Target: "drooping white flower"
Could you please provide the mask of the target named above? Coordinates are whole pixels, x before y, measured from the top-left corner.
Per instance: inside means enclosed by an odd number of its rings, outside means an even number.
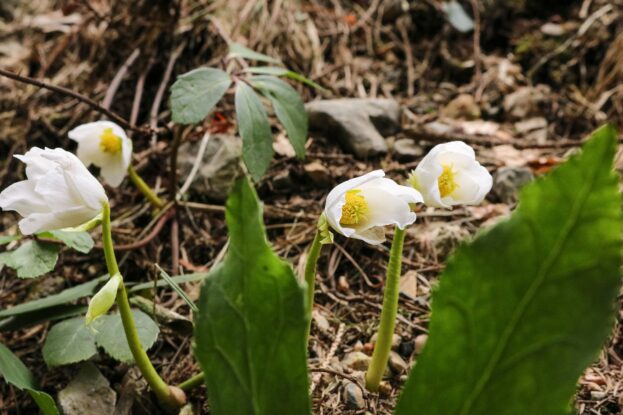
[[[428,153],[411,174],[409,181],[414,188],[420,191],[427,205],[444,208],[450,208],[454,205],[472,205],[480,203],[491,189],[492,185],[492,177],[485,167],[479,164],[475,157],[474,150],[468,145],[460,141],[455,141],[437,145]]]
[[[391,179],[384,178],[385,173],[381,170],[376,170],[359,177],[351,179],[335,187],[327,197],[324,213],[331,227],[342,235],[362,240],[371,244],[380,244],[385,240],[384,227],[388,225],[395,225],[402,229],[416,221],[416,215],[411,209],[410,204],[423,202],[423,198],[419,192],[411,187],[399,185]]]
[[[0,193],[0,209],[17,211],[23,218],[18,224],[23,235],[77,226],[91,220],[101,212],[103,206],[108,200],[103,187],[91,174],[82,162],[74,155],[62,149],[42,149],[34,147],[25,154],[14,156],[26,164],[26,173],[27,179],[13,184]]]
[[[131,161],[132,151],[132,142],[121,127],[114,123],[109,121],[99,121],[81,125],[68,132],[69,139],[70,138],[78,143],[77,155],[84,164],[88,166],[92,164],[98,166],[101,170],[101,175],[111,186],[116,187],[122,182],[126,174]]]

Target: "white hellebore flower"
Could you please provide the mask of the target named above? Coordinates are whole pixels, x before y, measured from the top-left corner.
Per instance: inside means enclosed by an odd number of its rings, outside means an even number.
[[[423,202],[423,198],[419,192],[411,187],[399,185],[391,179],[384,178],[385,173],[381,170],[376,170],[359,177],[351,179],[337,186],[328,194],[324,213],[331,227],[344,236],[359,239],[371,244],[381,244],[385,239],[383,226],[395,225],[402,229],[416,221],[416,215],[411,209],[410,204]]]
[[[409,179],[410,184],[421,192],[427,205],[443,208],[450,208],[454,205],[472,205],[480,203],[491,189],[492,185],[492,178],[489,172],[476,160],[474,150],[464,142],[454,141],[435,146],[424,158],[412,173]]]
[[[122,128],[113,122],[107,121],[99,121],[81,125],[68,132],[69,139],[70,138],[78,143],[77,155],[84,164],[88,166],[92,164],[98,166],[101,170],[101,175],[111,186],[116,187],[120,185],[126,174],[131,161],[132,151],[132,142],[127,136]]]
[[[103,204],[108,202],[104,189],[76,156],[62,149],[43,149],[34,147],[25,154],[14,156],[26,164],[26,173],[27,179],[13,184],[0,193],[0,209],[17,211],[23,218],[19,223],[20,230],[24,235],[76,226],[91,220],[102,211]]]

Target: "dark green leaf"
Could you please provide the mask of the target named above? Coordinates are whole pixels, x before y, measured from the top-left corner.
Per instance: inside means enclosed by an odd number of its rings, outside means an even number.
[[[248,179],[244,178],[236,183],[227,202],[226,216],[230,237],[230,244],[225,260],[210,273],[202,287],[195,332],[196,339],[195,354],[205,374],[211,411],[214,415],[229,415],[310,414],[306,357],[306,322],[303,289],[298,283],[291,266],[274,254],[267,242],[261,216],[261,206]]]
[[[228,57],[233,58],[238,57],[250,60],[262,61],[276,64],[281,63],[276,59],[271,57],[254,51],[238,43],[229,43],[229,52]]]
[[[621,245],[621,199],[612,165],[618,136],[613,128],[607,126],[597,131],[582,152],[544,178],[523,189],[517,210],[510,219],[483,233],[468,245],[460,248],[449,262],[434,293],[429,340],[406,385],[396,411],[397,415],[413,414],[422,410],[428,415],[523,415],[530,414],[567,415],[578,377],[597,354],[612,328],[615,314],[615,300],[620,285]]]
[[[308,121],[307,114],[302,100],[297,91],[285,82],[272,76],[256,76],[251,79],[252,85],[263,93],[271,102],[278,118],[286,129],[287,134],[298,157],[303,158],[305,154],[305,143],[307,139],[308,127]]]
[[[171,88],[171,99],[172,119],[175,123],[188,124],[197,123],[203,120],[216,104],[223,96],[231,84],[231,77],[225,72],[219,69],[211,68],[198,68],[178,77],[176,81]]]
[[[96,343],[106,351],[109,355],[117,360],[124,362],[133,362],[133,355],[128,345],[120,315],[117,313],[102,316],[93,322],[93,326],[96,332],[95,339]],[[157,339],[159,332],[159,328],[151,318],[140,310],[133,309],[132,312],[139,338],[145,350],[151,348]]]
[[[14,353],[4,345],[0,343],[0,373],[6,382],[11,384],[19,389],[28,391],[44,415],[59,415],[58,410],[52,397],[45,393],[37,390],[37,383],[34,377],[30,371]]]
[[[95,343],[95,334],[92,328],[85,325],[85,321],[84,317],[79,317],[63,321],[53,326],[49,332],[43,347],[43,357],[47,365],[51,367],[70,364],[86,360],[97,354],[97,349]]]
[[[55,244],[36,241],[27,241],[14,251],[5,252],[0,255],[0,263],[16,270],[18,278],[32,278],[40,276],[53,270],[56,264],[60,247]]]
[[[255,181],[259,181],[268,168],[273,157],[272,134],[267,115],[265,110],[260,100],[252,88],[243,82],[238,82],[236,87],[235,102],[236,112],[238,121],[239,131],[243,141],[243,158],[248,169],[251,175]]]
[[[94,241],[88,232],[76,232],[70,231],[57,230],[53,231],[46,231],[37,235],[43,238],[51,238],[59,240],[69,247],[74,249],[82,253],[86,253],[90,252],[94,245]]]
[[[264,66],[262,67],[254,67],[246,68],[245,72],[256,74],[266,75],[283,76],[304,84],[311,87],[319,90],[323,92],[329,91],[315,82],[304,76],[296,72],[289,70],[285,68],[277,67]]]
[[[108,276],[103,276],[88,282],[66,289],[59,293],[46,297],[17,305],[11,308],[0,311],[0,318],[39,310],[67,303],[93,294],[97,286],[101,282],[108,279]]]

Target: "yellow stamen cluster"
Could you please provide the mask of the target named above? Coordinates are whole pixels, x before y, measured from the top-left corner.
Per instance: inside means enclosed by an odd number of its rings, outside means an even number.
[[[453,169],[453,165],[443,165],[443,170],[442,174],[438,177],[438,185],[441,198],[451,195],[459,186],[455,179],[456,172]]]
[[[346,226],[355,226],[364,221],[369,211],[369,207],[367,202],[363,196],[359,194],[360,190],[348,190],[345,195],[346,201],[342,208],[342,214],[340,220],[340,224]]]
[[[112,128],[107,128],[100,134],[100,149],[104,152],[112,154],[116,154],[120,152],[122,147],[122,139],[118,135],[114,134]]]

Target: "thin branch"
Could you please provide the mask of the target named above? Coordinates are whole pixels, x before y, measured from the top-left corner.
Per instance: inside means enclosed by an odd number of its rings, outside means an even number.
[[[115,113],[103,107],[93,100],[76,92],[63,87],[52,85],[36,79],[14,73],[0,67],[0,75],[20,82],[32,85],[74,98],[86,104],[95,110],[105,115],[123,127],[131,130],[143,135],[149,135],[153,133],[151,128],[146,129],[132,125],[122,117]]]

